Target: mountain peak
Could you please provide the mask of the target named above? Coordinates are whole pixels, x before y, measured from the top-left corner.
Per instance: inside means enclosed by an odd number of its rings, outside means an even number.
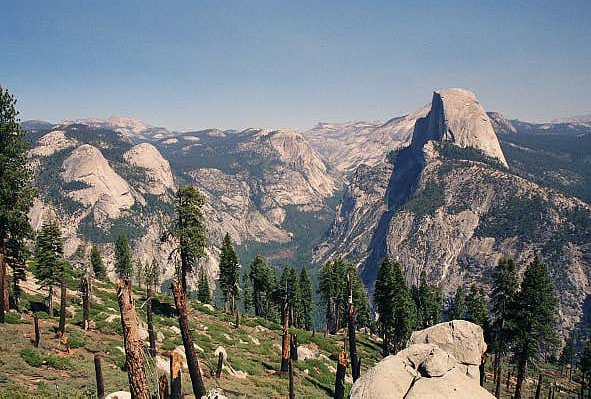
[[[490,120],[474,93],[459,87],[434,91],[431,108],[426,117],[417,120],[413,135],[412,146],[422,146],[429,140],[442,141],[449,141],[462,148],[469,147],[480,149],[488,156],[498,159],[503,165],[508,166]]]

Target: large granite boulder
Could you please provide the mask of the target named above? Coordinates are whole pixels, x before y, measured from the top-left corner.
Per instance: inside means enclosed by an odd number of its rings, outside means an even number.
[[[489,399],[495,397],[479,385],[479,374],[478,369],[483,354],[486,350],[482,327],[466,321],[458,320],[441,324],[413,333],[406,349],[384,359],[368,371],[353,385],[351,399],[378,399],[427,398],[444,399],[459,398]]]

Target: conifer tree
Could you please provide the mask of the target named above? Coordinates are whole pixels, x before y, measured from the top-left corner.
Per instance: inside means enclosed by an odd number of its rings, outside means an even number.
[[[106,269],[104,265],[100,251],[97,245],[93,243],[90,256],[91,264],[94,275],[97,280],[105,280],[107,276],[106,275]]]
[[[269,318],[274,314],[273,303],[274,295],[276,291],[276,278],[275,274],[261,255],[257,255],[251,263],[250,268],[249,277],[252,284],[253,296],[253,303],[256,315],[265,318]]]
[[[0,86],[0,323],[4,323],[4,315],[9,309],[9,300],[8,267],[13,267],[13,293],[17,295],[20,291],[18,284],[24,277],[24,268],[27,252],[24,246],[24,240],[32,236],[32,231],[27,214],[37,193],[32,183],[33,173],[28,165],[27,158],[28,144],[25,139],[25,133],[20,127],[18,119],[18,113],[15,108],[16,101],[11,94]]]
[[[283,270],[278,287],[278,292],[276,297],[279,299],[279,308],[283,309],[285,298],[287,298],[287,305],[289,321],[290,325],[298,327],[300,326],[301,304],[302,299],[301,290],[299,284],[299,280],[294,268],[290,265],[286,265]]]
[[[557,303],[552,282],[544,264],[535,258],[525,271],[523,280],[516,298],[516,305],[514,309],[512,321],[515,338],[515,355],[517,366],[517,378],[514,399],[522,399],[522,385],[526,375],[527,367],[532,358],[540,354],[543,347],[547,348],[556,345],[557,339],[553,329],[556,321]]]
[[[451,308],[449,314],[449,320],[460,320],[465,319],[466,315],[466,293],[464,289],[460,285],[457,289],[454,296]]]
[[[187,274],[192,272],[198,260],[206,256],[205,249],[208,243],[205,235],[206,229],[202,208],[205,201],[203,195],[194,187],[190,185],[179,188],[175,196],[175,217],[167,231],[162,234],[161,241],[165,242],[173,238],[178,245],[174,251],[180,255],[180,279],[181,287],[186,294],[187,290]]]
[[[584,346],[580,361],[580,368],[582,376],[582,381],[581,396],[589,398],[591,395],[591,341],[587,340]],[[587,393],[585,394],[584,390],[587,390]]]
[[[12,269],[12,277],[11,282],[12,288],[12,292],[10,296],[10,303],[16,311],[20,311],[19,303],[22,292],[20,286],[20,282],[26,280],[26,263],[30,256],[30,252],[24,240],[19,240],[9,239],[6,245],[5,263]]]
[[[426,282],[426,275],[423,271],[421,275],[419,286],[413,288],[412,292],[417,311],[417,322],[419,327],[423,329],[431,326],[440,322],[442,317],[442,305],[443,299],[441,290],[437,287]]]
[[[374,290],[374,299],[376,306],[379,319],[378,319],[383,340],[382,345],[382,356],[387,356],[392,352],[390,347],[393,333],[394,313],[394,303],[392,299],[395,295],[394,264],[387,256],[382,262],[378,271],[377,277]]]
[[[197,295],[197,299],[202,303],[211,304],[211,292],[207,275],[203,266],[201,266],[199,272],[198,278]]]
[[[477,288],[476,285],[472,285],[466,299],[466,320],[479,325],[485,330],[485,335],[488,330],[489,322],[489,314],[486,296],[481,288]]]
[[[244,312],[248,312],[254,307],[253,296],[253,292],[250,279],[249,277],[249,273],[243,273],[242,278],[243,296],[242,294]]]
[[[63,243],[58,223],[54,220],[49,220],[44,222],[37,235],[35,249],[35,263],[34,274],[39,285],[48,289],[48,303],[49,315],[53,317],[53,294],[55,286],[61,282],[64,274],[65,265]]]
[[[235,310],[235,304],[239,291],[240,265],[237,254],[236,255],[230,235],[226,233],[223,240],[221,251],[219,269],[219,283],[223,298],[224,304],[224,309],[226,309],[226,304],[229,303],[229,309],[231,314],[234,314]]]
[[[115,269],[120,278],[127,278],[131,276],[132,270],[132,261],[131,252],[127,238],[124,234],[119,235],[115,244]]]
[[[161,273],[160,266],[154,257],[151,263],[144,266],[145,272],[145,276],[146,286],[151,287],[154,291],[158,291],[161,283],[160,281],[161,277]]]
[[[309,277],[305,266],[303,266],[301,270],[299,278],[299,282],[301,293],[302,299],[301,306],[303,321],[304,328],[311,331],[314,326],[314,307],[313,290],[311,281]]]

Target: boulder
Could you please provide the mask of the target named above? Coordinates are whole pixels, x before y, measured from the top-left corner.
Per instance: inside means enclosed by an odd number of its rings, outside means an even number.
[[[423,330],[414,332],[409,341],[409,346],[413,344],[433,344],[453,355],[458,362],[466,364],[476,365],[480,365],[482,355],[486,350],[487,346],[484,340],[482,328],[474,323],[462,320],[456,320],[449,322],[441,323]]]
[[[202,399],[227,399],[227,397],[223,395],[222,391],[216,388],[216,389],[211,390],[205,395],[200,398]]]
[[[490,399],[495,397],[479,385],[479,371],[478,367],[482,355],[486,349],[482,329],[475,324],[465,321],[455,321],[447,323],[441,323],[427,329],[413,333],[407,347],[395,355],[386,357],[354,383],[351,393],[351,399],[396,399],[425,398],[446,399],[459,398]]]

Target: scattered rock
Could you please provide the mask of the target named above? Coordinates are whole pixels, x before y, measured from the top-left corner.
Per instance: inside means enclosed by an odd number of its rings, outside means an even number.
[[[175,334],[180,335],[181,333],[180,329],[178,327],[174,326],[170,326],[169,329]]]
[[[160,343],[164,341],[165,337],[163,333],[159,331],[156,332],[156,336],[157,342],[159,342]]]
[[[260,333],[268,332],[270,330],[265,327],[260,325],[257,325],[254,327],[254,331]]]
[[[170,363],[169,359],[166,359],[160,356],[156,356],[155,361],[155,366],[160,372],[169,374],[170,372]]]
[[[215,349],[214,354],[216,358],[218,358],[220,353],[224,354],[223,355],[223,359],[226,360],[227,358],[227,353],[225,348],[221,346],[219,346]]]
[[[298,360],[303,361],[305,361],[309,359],[313,359],[317,358],[318,352],[318,347],[316,344],[312,343],[311,344],[303,345],[299,345],[297,349],[298,355]]]
[[[233,341],[233,338],[231,337],[226,333],[223,334],[223,335],[225,339],[229,341]]]
[[[105,320],[105,322],[110,323],[117,319],[120,319],[120,315],[116,314],[110,314]]]
[[[227,399],[227,397],[223,395],[223,393],[222,391],[218,389],[213,389],[215,390],[210,390],[207,394],[201,397],[201,399]]]
[[[260,345],[260,341],[256,338],[252,336],[249,336],[249,338],[252,342],[254,344],[258,346]]]
[[[202,304],[203,307],[211,311],[214,311],[214,307],[210,304]]]
[[[117,391],[107,395],[106,399],[131,399],[131,393],[126,391]]]

